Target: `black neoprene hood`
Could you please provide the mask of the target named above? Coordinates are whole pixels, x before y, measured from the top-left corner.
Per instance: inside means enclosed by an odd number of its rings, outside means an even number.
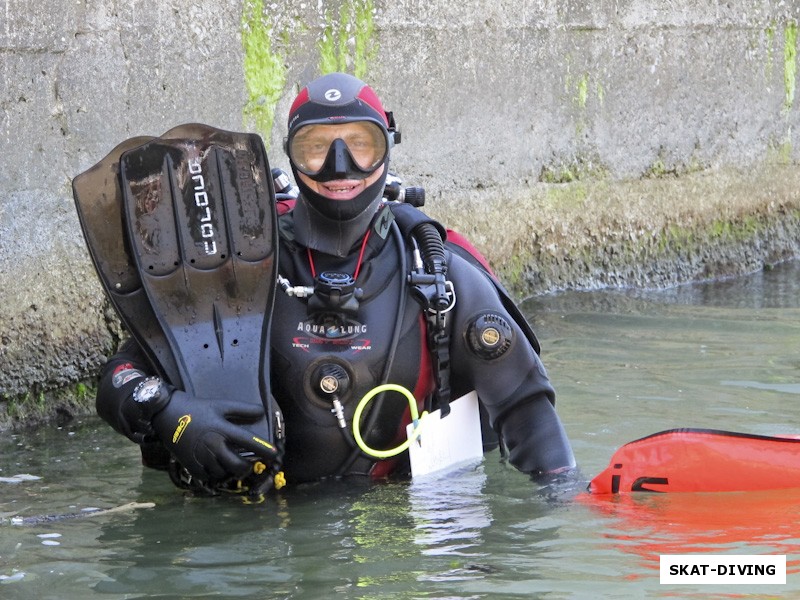
[[[388,129],[389,123],[381,102],[370,86],[353,76],[343,73],[331,73],[313,81],[303,88],[294,101],[289,113],[288,124],[288,133],[289,137],[299,127],[313,123],[325,123],[330,124],[366,120],[377,122],[383,129]]]
[[[299,240],[313,248],[332,254],[341,256],[363,235],[383,196],[383,191],[388,170],[389,151],[382,162],[375,169],[383,168],[382,175],[355,197],[347,201],[330,199],[316,192],[304,183],[294,162],[290,161],[295,180],[301,192],[295,212],[296,233]],[[357,121],[368,121],[376,123],[387,135],[387,143],[392,139],[389,135],[389,119],[379,99],[370,86],[352,75],[341,73],[331,73],[314,80],[302,89],[293,103],[289,113],[286,145],[299,128],[313,124],[325,124],[332,125]],[[314,181],[331,180],[324,172],[317,176],[307,176]]]

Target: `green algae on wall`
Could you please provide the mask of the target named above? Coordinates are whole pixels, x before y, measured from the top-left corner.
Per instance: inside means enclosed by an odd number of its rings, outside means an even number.
[[[594,135],[589,135],[597,112],[602,110],[605,100],[606,91],[598,76],[587,70],[575,69],[573,56],[569,53],[565,58],[565,72],[563,77],[564,91],[563,99],[573,106],[574,135],[580,148],[572,158],[543,165],[538,180],[544,183],[567,183],[589,178],[603,178],[607,176],[607,169],[603,164],[596,152]]]
[[[787,112],[791,110],[794,102],[796,86],[797,64],[797,23],[792,21],[786,24],[784,32],[784,85],[785,95],[784,108]]]
[[[784,93],[783,112],[787,118],[793,107],[796,93],[797,61],[797,23],[789,20],[784,29],[784,71],[783,75],[784,83]],[[782,141],[774,141],[768,150],[770,160],[776,160],[781,164],[791,164],[793,149],[791,139],[791,126],[789,126]]]
[[[497,274],[512,294],[518,299],[528,296],[527,291],[526,273],[536,266],[534,253],[528,249],[520,249],[504,264],[497,268]]]
[[[244,111],[245,127],[254,128],[265,140],[269,140],[275,114],[275,107],[284,90],[286,79],[285,56],[272,50],[272,27],[265,21],[263,0],[245,0],[243,7],[242,22],[243,69],[248,98]]]
[[[287,80],[287,53],[288,43],[285,39],[278,45],[273,24],[266,19],[263,0],[244,0],[242,11],[241,28],[244,76],[247,93],[247,101],[243,111],[244,125],[260,134],[265,140],[269,140],[274,120],[276,106],[284,92]],[[369,62],[376,56],[375,28],[373,18],[375,11],[373,0],[346,0],[339,10],[338,19],[334,19],[329,11],[325,12],[326,25],[318,43],[320,55],[320,73],[337,71],[352,72],[356,77],[363,78],[366,74]],[[275,50],[282,45],[283,50]]]
[[[375,11],[373,0],[348,0],[340,8],[338,21],[334,22],[330,13],[326,11],[326,26],[319,44],[320,56],[320,72],[324,74],[337,71],[352,72],[356,77],[364,79],[369,63],[377,54],[377,44],[374,38],[375,30],[373,16]]]
[[[554,184],[564,184],[587,180],[603,180],[608,177],[608,169],[603,165],[598,157],[578,155],[568,162],[560,162],[556,164],[544,164],[541,169],[538,180],[543,183]]]
[[[66,386],[53,390],[44,391],[34,386],[24,393],[16,394],[10,394],[0,393],[0,430],[6,429],[18,424],[28,425],[60,418],[69,419],[75,414],[90,414],[94,412],[94,408],[96,393],[96,380],[88,382],[80,381],[71,386]]]

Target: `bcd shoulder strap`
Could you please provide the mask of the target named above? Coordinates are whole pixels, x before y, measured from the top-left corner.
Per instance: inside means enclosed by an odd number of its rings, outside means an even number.
[[[414,207],[407,204],[391,204],[391,210],[404,239],[414,246],[414,263],[408,279],[414,297],[422,306],[426,320],[427,341],[432,360],[435,383],[435,399],[442,416],[449,414],[451,393],[450,384],[450,336],[447,324],[447,314],[455,304],[455,295],[452,283],[447,278],[447,264],[444,243],[446,231],[442,225]]]

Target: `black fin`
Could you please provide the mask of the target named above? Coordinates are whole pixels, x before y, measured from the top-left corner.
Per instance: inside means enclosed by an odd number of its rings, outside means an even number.
[[[146,293],[175,357],[184,390],[201,398],[237,397],[263,403],[270,427],[274,427],[277,410],[269,385],[269,324],[273,306],[277,271],[277,224],[273,183],[263,141],[256,135],[223,131],[201,124],[187,124],[168,131],[162,136],[121,154],[120,169],[127,233],[133,257]]]
[[[93,262],[103,287],[122,322],[159,372],[162,377],[178,387],[182,385],[177,365],[167,340],[162,331],[141,283],[138,270],[128,251],[122,211],[122,194],[119,182],[118,171],[120,157],[124,152],[152,140],[152,136],[141,136],[127,140],[116,147],[96,165],[74,178],[72,183],[73,195],[84,236]]]

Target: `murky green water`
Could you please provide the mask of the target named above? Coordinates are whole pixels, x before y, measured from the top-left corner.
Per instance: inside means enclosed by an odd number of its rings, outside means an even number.
[[[647,495],[611,502],[553,497],[489,454],[480,467],[429,485],[390,484],[355,487],[336,482],[290,490],[264,505],[247,506],[232,498],[195,499],[182,496],[161,474],[138,467],[137,449],[94,418],[6,438],[0,441],[0,482],[0,512],[7,517],[79,512],[89,507],[108,508],[131,502],[153,502],[155,508],[27,525],[0,524],[0,598],[387,598],[542,598],[721,597],[788,597],[800,595],[800,492]],[[542,339],[546,364],[559,392],[559,407],[586,479],[603,469],[619,444],[673,427],[707,427],[762,434],[800,433],[800,263],[791,263],[752,277],[661,292],[614,292],[572,293],[537,299],[524,305]],[[790,569],[786,586],[660,586],[659,554],[699,553],[786,554]],[[25,473],[38,479],[12,478]]]

